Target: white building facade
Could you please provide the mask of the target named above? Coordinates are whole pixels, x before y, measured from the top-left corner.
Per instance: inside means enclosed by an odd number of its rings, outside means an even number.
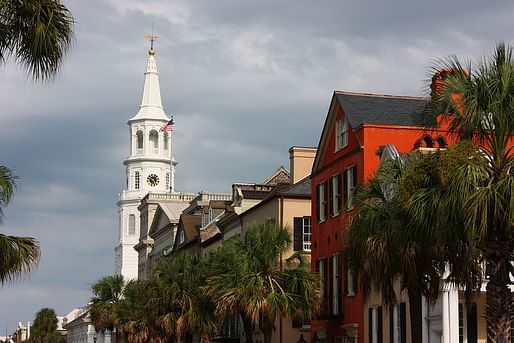
[[[165,132],[160,130],[170,119],[163,110],[156,61],[152,42],[152,47],[149,52],[144,82],[143,96],[139,112],[128,121],[130,140],[129,147],[129,155],[123,163],[126,168],[126,188],[119,194],[118,209],[119,224],[118,229],[118,242],[115,248],[115,274],[124,276],[126,280],[138,278],[138,254],[133,247],[138,243],[140,235],[140,214],[138,207],[142,198],[150,192],[161,192],[174,191],[174,174],[176,162],[172,158],[172,131]]]

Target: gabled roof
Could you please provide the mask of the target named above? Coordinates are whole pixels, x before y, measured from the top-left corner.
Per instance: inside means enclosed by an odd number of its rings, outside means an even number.
[[[294,184],[278,184],[265,199],[260,202],[243,213],[250,212],[260,207],[268,202],[274,198],[282,196],[292,198],[298,198],[311,199],[311,180],[310,176],[308,176]]]
[[[275,185],[281,183],[286,183],[290,182],[290,173],[282,166],[281,166],[271,174],[267,179],[262,182],[262,184],[267,185]]]
[[[351,127],[355,129],[364,124],[378,124],[389,125],[412,126],[423,126],[423,113],[428,103],[428,98],[422,97],[397,96],[361,93],[339,92],[335,91],[334,95],[338,100],[342,108]]]
[[[354,131],[358,128],[365,124],[422,127],[423,123],[425,109],[428,104],[429,98],[423,97],[401,96],[396,96],[379,94],[359,93],[335,91],[333,95],[320,138],[317,152],[313,166],[312,175],[320,168],[321,160],[325,154],[329,139],[335,124],[337,108],[341,108],[350,127],[350,131]]]

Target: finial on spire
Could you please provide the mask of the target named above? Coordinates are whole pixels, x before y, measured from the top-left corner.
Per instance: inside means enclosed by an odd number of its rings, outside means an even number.
[[[155,55],[154,44],[155,39],[159,38],[158,36],[153,34],[153,26],[152,29],[152,34],[147,34],[146,33],[145,38],[150,40],[151,46],[151,47],[148,53],[149,53],[150,57],[151,56]]]

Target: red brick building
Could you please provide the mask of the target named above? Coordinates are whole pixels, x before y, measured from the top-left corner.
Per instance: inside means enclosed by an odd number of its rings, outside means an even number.
[[[318,319],[313,321],[311,329],[313,341],[328,342],[366,342],[364,338],[368,333],[364,332],[365,301],[361,286],[351,270],[347,270],[340,254],[344,244],[346,231],[353,208],[351,194],[356,185],[370,178],[378,167],[381,156],[388,153],[409,152],[416,149],[444,148],[447,144],[447,132],[435,130],[427,132],[423,127],[423,114],[429,99],[421,97],[410,97],[340,92],[334,92],[320,139],[311,175],[312,183],[312,269],[320,273],[324,303],[321,314]]]

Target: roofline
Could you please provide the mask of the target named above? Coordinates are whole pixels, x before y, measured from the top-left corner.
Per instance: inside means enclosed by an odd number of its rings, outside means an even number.
[[[276,193],[264,199],[255,205],[240,214],[240,216],[244,215],[253,211],[254,210],[263,206],[271,201],[276,198],[298,199],[311,199],[312,195],[312,194],[307,195],[303,194],[288,194]],[[310,178],[310,174],[308,177]]]
[[[425,101],[430,100],[430,97],[424,96],[426,97],[420,96],[414,96],[392,95],[388,94],[372,93],[359,92],[339,91],[334,91],[335,94],[362,96],[379,97],[385,98],[404,99]]]

